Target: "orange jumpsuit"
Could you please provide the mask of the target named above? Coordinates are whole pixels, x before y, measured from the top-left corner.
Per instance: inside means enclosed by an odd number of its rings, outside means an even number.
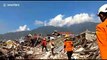
[[[105,21],[101,23],[96,26],[96,32],[98,45],[100,50],[100,54],[102,59],[107,59],[107,18]]]
[[[66,51],[73,51],[73,45],[72,41],[65,41],[64,44],[64,46],[67,46],[63,49]]]

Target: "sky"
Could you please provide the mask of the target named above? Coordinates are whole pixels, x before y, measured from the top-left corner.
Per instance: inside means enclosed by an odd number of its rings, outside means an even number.
[[[102,5],[107,3],[107,1],[67,1],[69,2],[65,1],[30,1],[26,2],[28,1],[23,2],[23,1],[17,2],[13,1],[14,2],[10,1],[3,2],[4,1],[0,2],[0,28],[1,26],[0,30],[0,34],[3,34],[9,32],[16,32],[21,31],[32,30],[37,28],[41,26],[57,26],[61,27],[65,26],[69,26],[73,24],[77,24],[85,22],[90,22],[88,21],[95,22],[99,23],[100,21],[98,17],[97,16],[98,10]]]

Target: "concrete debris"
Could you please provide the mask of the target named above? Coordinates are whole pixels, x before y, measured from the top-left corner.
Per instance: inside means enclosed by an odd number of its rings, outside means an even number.
[[[4,60],[11,59],[67,59],[67,56],[65,52],[64,54],[63,47],[64,37],[62,36],[58,37],[59,38],[55,37],[57,38],[54,37],[50,37],[50,41],[52,39],[54,39],[55,45],[55,50],[54,48],[55,55],[52,55],[51,49],[48,47],[48,52],[44,51],[42,53],[42,47],[40,46],[35,46],[35,47],[24,45],[25,44],[24,39],[20,38],[22,39],[18,39],[20,40],[19,43],[13,40],[10,40],[0,43],[1,48],[0,46],[0,59],[6,59]],[[96,36],[94,32],[86,31],[87,32],[82,32],[82,33],[76,36],[72,36],[75,38],[72,39],[74,44],[74,48],[73,52],[72,59],[100,59],[100,54],[96,40]],[[50,43],[46,44],[49,45],[49,44]],[[22,43],[24,44],[21,44]]]
[[[100,55],[99,57],[100,54],[98,53],[99,51],[98,46],[96,40],[96,36],[94,32],[86,31],[84,33],[83,31],[80,35],[76,36],[75,40],[73,40],[75,48],[74,49],[74,53],[73,54],[74,58],[79,59],[100,59]]]

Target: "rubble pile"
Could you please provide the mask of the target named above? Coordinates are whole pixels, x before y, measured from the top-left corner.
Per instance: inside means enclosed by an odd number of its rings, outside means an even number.
[[[6,44],[1,43],[0,52],[0,59],[6,60],[9,59],[9,60],[14,59],[65,59],[66,58],[67,60],[66,54],[65,54],[62,52],[61,52],[63,48],[63,46],[55,48],[55,56],[52,55],[50,50],[48,49],[50,51],[46,52],[47,51],[42,52],[42,47],[37,46],[37,47],[24,46],[19,44],[20,43],[17,43],[12,40],[9,40],[7,41],[6,42],[10,41],[9,42],[9,45],[4,45]],[[14,45],[15,43],[17,45]],[[14,42],[14,44],[12,43]]]
[[[76,36],[75,40],[73,40],[74,44],[74,48],[75,46],[74,51],[74,55],[73,53],[74,58],[79,59],[100,59],[100,53],[99,55],[100,52],[98,48],[97,42],[96,39],[96,35],[94,33],[90,32],[86,32],[82,33],[80,35]],[[91,37],[90,38],[90,36],[91,36]]]
[[[6,60],[10,59],[8,60],[19,59],[67,59],[67,55],[66,54],[63,50],[63,44],[64,40],[63,36],[61,37],[59,37],[54,40],[55,44],[55,48],[54,51],[55,55],[53,56],[51,52],[49,45],[48,48],[48,52],[44,51],[42,53],[42,47],[40,46],[33,47],[29,46],[23,46],[23,44],[21,44],[15,41],[11,40],[9,40],[5,42],[0,42],[0,59]],[[84,32],[79,35],[75,36],[72,40],[74,44],[73,43],[74,47],[73,54],[72,56],[72,59],[100,59],[100,55],[99,52],[100,54],[96,40],[96,37],[94,33],[88,32]],[[9,45],[6,45],[7,44]]]

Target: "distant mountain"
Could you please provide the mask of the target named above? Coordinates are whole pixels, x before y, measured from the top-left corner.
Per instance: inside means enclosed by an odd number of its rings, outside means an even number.
[[[13,39],[11,40],[17,39],[30,33],[30,31],[24,31],[20,32],[12,32],[4,34],[1,34],[0,36],[0,40],[3,39]]]
[[[17,39],[30,33],[32,34],[36,33],[39,34],[37,33],[42,33],[44,35],[49,34],[53,32],[55,30],[62,32],[69,31],[67,32],[72,32],[76,34],[78,34],[86,30],[87,29],[90,31],[95,31],[95,28],[98,23],[90,22],[84,22],[86,23],[76,24],[72,25],[68,27],[61,27],[47,26],[43,26],[33,30],[29,31],[16,32],[12,32],[4,34],[1,34],[0,36],[0,40],[5,39],[14,39],[12,40]]]
[[[68,31],[66,27],[60,27],[48,26],[43,26],[41,27],[40,27],[31,31],[32,32],[45,34],[49,34],[53,32],[54,30],[61,31]]]
[[[90,31],[95,31],[96,26],[98,23],[91,22],[88,22],[84,23],[76,24],[69,26],[71,27],[68,27],[69,30],[73,30],[71,31],[75,33],[78,34],[86,30],[87,29]]]

